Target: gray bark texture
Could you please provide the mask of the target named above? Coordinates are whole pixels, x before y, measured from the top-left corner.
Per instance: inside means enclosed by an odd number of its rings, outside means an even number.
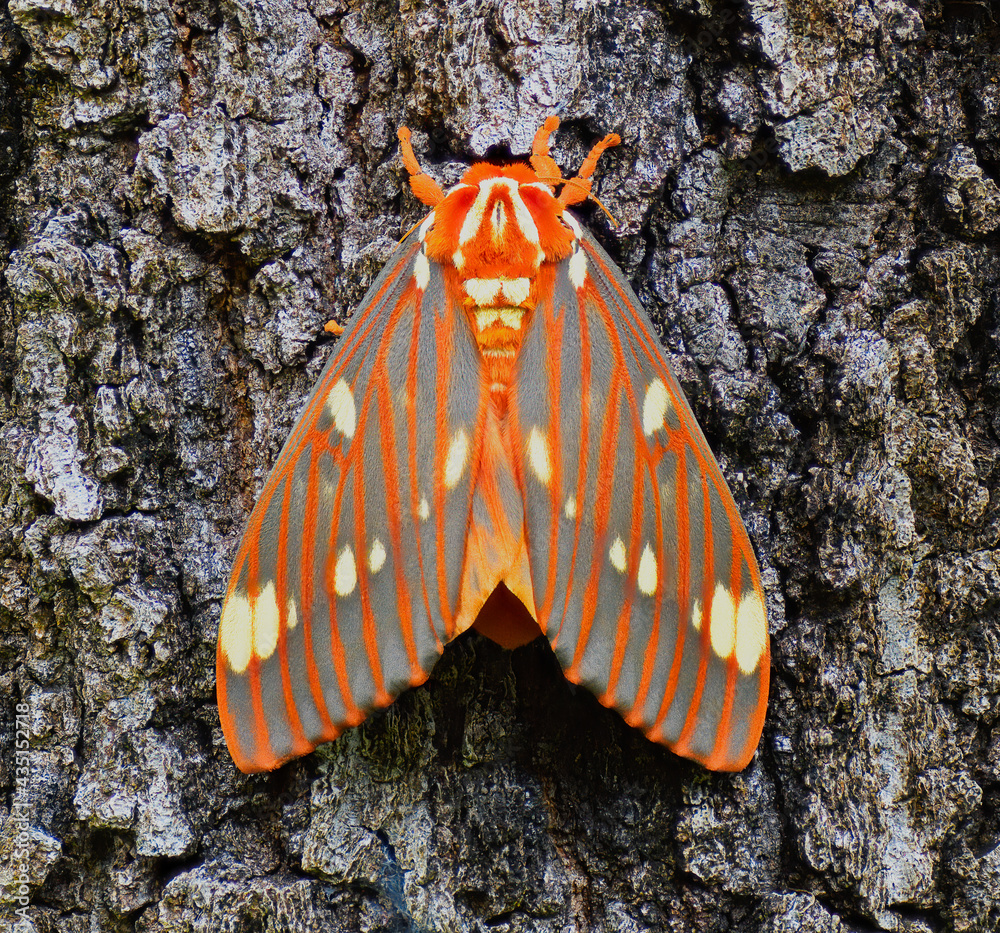
[[[272,931],[664,931],[992,933],[1000,927],[1000,262],[1000,12],[984,0],[524,0],[2,0],[0,13],[0,673],[0,929],[23,933]],[[509,653],[469,632],[450,645],[429,681],[335,743],[268,776],[240,775],[224,747],[215,698],[215,638],[230,561],[253,503],[308,390],[337,344],[323,322],[347,319],[397,241],[424,211],[408,191],[394,131],[409,124],[423,165],[447,187],[478,156],[525,156],[541,119],[557,111],[564,121],[552,153],[574,171],[596,138],[616,130],[624,143],[602,159],[596,193],[620,221],[615,229],[591,203],[578,212],[620,264],[652,317],[730,483],[758,553],[767,590],[774,664],[768,721],[757,757],[740,775],[711,774],[651,743],[562,677],[551,650],[540,642]]]

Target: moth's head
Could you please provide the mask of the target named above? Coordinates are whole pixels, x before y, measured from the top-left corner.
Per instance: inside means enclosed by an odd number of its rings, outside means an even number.
[[[464,278],[496,275],[533,276],[543,262],[558,262],[570,254],[575,233],[563,218],[564,210],[549,185],[541,181],[531,168],[522,164],[498,166],[479,162],[472,166],[435,208],[425,239],[428,257],[443,264],[452,264]]]
[[[570,255],[580,228],[566,210],[567,206],[590,198],[593,171],[602,152],[620,142],[616,134],[610,134],[594,146],[576,177],[565,179],[549,153],[549,137],[559,124],[558,117],[549,117],[535,135],[529,165],[519,163],[508,165],[474,164],[464,175],[460,183],[446,193],[420,168],[412,149],[409,130],[401,127],[398,136],[414,194],[434,210],[419,229],[427,257],[445,266],[452,265],[463,279],[533,278],[544,262],[559,262]]]

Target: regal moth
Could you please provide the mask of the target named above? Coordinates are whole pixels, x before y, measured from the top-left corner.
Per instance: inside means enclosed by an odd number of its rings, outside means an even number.
[[[528,164],[474,164],[448,193],[420,169],[405,128],[398,135],[413,194],[431,209],[415,234],[403,239],[347,326],[266,482],[239,547],[223,607],[217,649],[217,685],[221,725],[235,764],[245,772],[267,771],[314,749],[427,678],[444,645],[472,626],[509,648],[545,634],[570,681],[584,685],[652,739],[714,770],[740,770],[751,760],[762,731],[769,681],[769,648],[763,592],[754,553],[725,480],[662,352],[652,326],[621,271],[567,209],[589,197],[597,160],[620,139],[610,134],[593,148],[576,177],[564,180],[548,149],[558,119],[550,116],[536,134]]]

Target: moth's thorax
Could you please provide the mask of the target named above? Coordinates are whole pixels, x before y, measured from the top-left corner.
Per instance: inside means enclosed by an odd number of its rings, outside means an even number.
[[[445,267],[446,273],[455,275],[495,399],[503,409],[515,360],[538,298],[543,271],[568,256],[578,235],[549,187],[526,165],[495,166],[483,163],[470,167],[461,180],[434,209],[420,229],[427,256]]]

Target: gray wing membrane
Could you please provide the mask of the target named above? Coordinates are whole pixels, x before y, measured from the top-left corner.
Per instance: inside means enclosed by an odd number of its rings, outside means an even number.
[[[269,770],[333,738],[409,686],[424,681],[453,630],[471,502],[476,427],[484,401],[474,339],[463,313],[451,303],[439,266],[431,262],[424,289],[416,288],[414,270],[422,245],[412,242],[401,245],[369,292],[306,403],[252,514],[235,562],[220,629],[218,669],[220,716],[235,761],[244,771]],[[460,471],[455,446],[464,431],[467,446]],[[441,477],[450,463],[452,481],[444,494]]]
[[[729,490],[676,380],[669,371],[651,324],[619,270],[586,232],[576,255],[558,265],[549,298],[540,303],[518,358],[516,418],[522,449],[527,540],[538,618],[569,678],[584,684],[654,739],[713,768],[743,768],[758,743],[765,708],[769,665],[762,593],[756,562]],[[539,435],[550,445],[550,474],[533,468]]]

